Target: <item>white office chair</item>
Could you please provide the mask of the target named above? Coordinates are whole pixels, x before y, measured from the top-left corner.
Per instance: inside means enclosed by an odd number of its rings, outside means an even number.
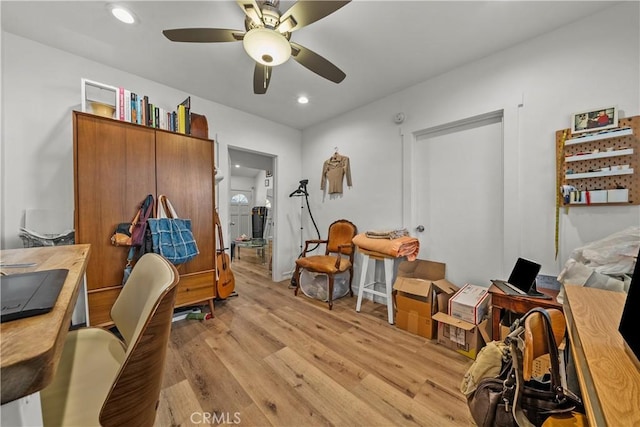
[[[111,316],[124,340],[104,329],[92,327],[75,330],[68,334],[57,371],[52,383],[41,392],[44,426],[153,426],[163,378],[164,364],[170,331],[179,275],[175,267],[158,254],[147,253],[134,266],[130,277],[112,307]]]

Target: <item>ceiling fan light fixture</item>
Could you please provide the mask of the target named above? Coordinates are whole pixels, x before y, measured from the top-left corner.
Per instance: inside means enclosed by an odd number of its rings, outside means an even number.
[[[243,40],[243,46],[248,55],[258,63],[269,66],[277,66],[287,61],[291,55],[291,47],[287,38],[277,31],[263,27],[252,29],[245,34]]]

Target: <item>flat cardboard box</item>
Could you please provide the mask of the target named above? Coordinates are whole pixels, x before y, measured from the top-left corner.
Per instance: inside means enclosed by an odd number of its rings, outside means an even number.
[[[400,263],[396,280],[394,284],[394,290],[396,313],[395,325],[400,328],[429,339],[434,339],[437,333],[436,324],[432,320],[432,314],[438,311],[438,301],[444,298],[437,296],[444,293],[450,297],[458,288],[444,280],[446,264],[424,260],[417,260],[412,262],[404,262]]]
[[[397,273],[397,277],[401,277],[416,278],[428,280],[435,280],[444,279],[445,276],[446,264],[438,262],[418,259],[411,261],[404,261],[399,264]]]
[[[466,284],[449,299],[448,315],[476,325],[480,322],[490,306],[490,295],[487,287],[484,287],[470,284]]]
[[[463,355],[472,359],[476,358],[477,354],[484,344],[484,342],[480,333],[479,326],[453,317],[444,313],[440,312],[433,315],[433,319],[437,321],[438,330],[437,337],[437,343],[454,350]]]

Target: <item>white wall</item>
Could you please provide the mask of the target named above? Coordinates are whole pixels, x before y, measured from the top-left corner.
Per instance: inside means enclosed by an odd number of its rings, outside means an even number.
[[[147,94],[153,102],[170,108],[190,95],[192,100],[192,111],[207,116],[210,136],[219,142],[219,173],[229,178],[227,149],[229,145],[277,155],[274,175],[278,181],[275,187],[276,200],[288,200],[288,190],[292,183],[297,183],[300,175],[301,139],[300,131],[215,103],[104,65],[4,32],[2,36],[2,227],[0,241],[2,248],[22,247],[17,231],[23,224],[24,210],[28,208],[44,208],[72,210],[74,205],[73,189],[72,110],[80,110],[80,79],[84,78],[116,86],[122,86],[141,94]],[[299,243],[293,232],[298,230],[299,208],[281,202],[276,222],[276,245],[273,263],[277,279],[282,280],[281,272],[291,271]],[[224,179],[217,187],[220,201],[228,200],[230,180]],[[228,214],[228,203],[220,203],[219,210],[224,225]]]
[[[560,219],[560,252],[556,262],[554,255],[555,206],[555,131],[569,127],[571,113],[616,104],[624,117],[640,115],[640,2],[626,2],[525,43],[467,65],[303,131],[302,171],[312,171],[309,185],[313,212],[324,237],[328,226],[335,219],[348,218],[362,230],[403,226],[412,229],[416,224],[410,222],[411,212],[404,212],[411,201],[403,200],[403,144],[411,144],[414,132],[505,108],[505,161],[510,171],[508,187],[516,189],[509,196],[513,207],[506,240],[512,259],[521,256],[540,261],[543,274],[557,274],[574,248],[631,225],[640,225],[640,207],[597,207],[573,208]],[[335,146],[351,160],[354,187],[338,199],[323,198],[319,188],[322,161],[331,155]],[[405,112],[407,119],[400,127],[392,121],[397,112]],[[456,179],[453,173],[442,180]],[[502,267],[508,272],[513,264]],[[454,223],[441,227],[455,227]]]

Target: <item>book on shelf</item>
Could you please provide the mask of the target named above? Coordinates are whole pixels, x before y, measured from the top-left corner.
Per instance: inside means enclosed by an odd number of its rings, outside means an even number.
[[[178,106],[178,132],[181,133],[185,134],[186,132],[186,108],[184,105],[180,104]]]
[[[131,122],[131,101],[130,103],[131,95],[131,91],[130,91],[126,89],[124,91],[124,121],[129,122]]]
[[[153,116],[154,114],[153,121],[153,127],[155,128],[159,128],[160,119],[160,115],[159,106],[158,108],[155,104],[153,107]]]
[[[124,120],[125,114],[124,90],[123,86],[118,88],[117,107],[117,112],[116,112],[118,120]]]
[[[132,92],[131,93],[130,99],[131,111],[131,118],[130,122],[133,123],[137,123],[138,110],[137,106],[138,104],[137,99],[138,97],[136,93]]]

